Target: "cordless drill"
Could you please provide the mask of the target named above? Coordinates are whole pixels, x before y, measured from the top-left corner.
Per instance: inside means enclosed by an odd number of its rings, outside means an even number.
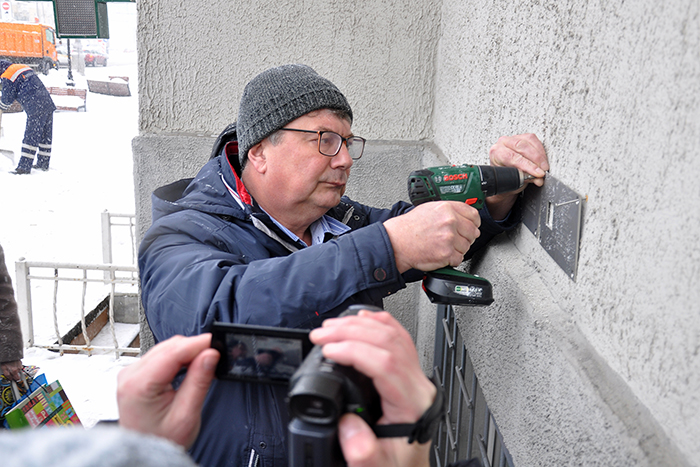
[[[464,202],[478,209],[482,207],[486,197],[514,191],[522,187],[526,179],[531,178],[516,168],[472,165],[465,164],[456,166],[440,166],[414,171],[409,175],[408,184],[409,199],[415,206],[430,201],[447,200]],[[432,303],[454,305],[488,305],[493,302],[492,287],[489,281],[478,276],[465,273],[449,267],[445,267],[434,271],[427,272],[423,280],[423,288]]]

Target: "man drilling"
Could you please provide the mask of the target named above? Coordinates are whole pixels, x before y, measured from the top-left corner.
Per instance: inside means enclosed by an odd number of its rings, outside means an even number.
[[[347,99],[333,83],[307,66],[291,64],[265,70],[251,80],[243,90],[237,119],[238,154],[223,154],[210,160],[193,179],[181,180],[156,190],[152,199],[154,220],[139,249],[139,267],[145,313],[157,343],[176,335],[204,334],[213,321],[270,326],[313,329],[356,303],[381,307],[383,298],[424,277],[422,272],[460,264],[468,250],[517,224],[517,217],[509,215],[517,196],[514,192],[490,197],[481,212],[462,202],[442,201],[415,206],[400,201],[388,209],[372,208],[343,196],[353,164],[362,157],[366,140],[352,132],[353,112]],[[287,465],[287,387],[216,380],[212,385],[204,405],[201,432],[189,451],[199,465]],[[493,165],[513,166],[541,178],[548,166],[541,142],[533,135],[520,135],[502,139],[491,149]],[[395,418],[388,423],[402,423],[412,421]],[[433,384],[425,377],[426,388]]]
[[[27,115],[26,127],[21,150],[21,156],[17,168],[11,173],[18,174],[30,174],[36,154],[37,161],[34,168],[44,171],[48,171],[51,153],[53,125],[53,113],[56,107],[43,83],[30,67],[20,64],[14,64],[5,60],[0,60],[0,69],[2,85],[2,98],[0,102],[0,111],[7,111],[15,100],[19,102]]]

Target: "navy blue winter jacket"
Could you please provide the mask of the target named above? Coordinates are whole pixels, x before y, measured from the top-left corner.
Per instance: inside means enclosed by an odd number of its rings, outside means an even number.
[[[246,196],[225,155],[210,160],[194,179],[182,180],[156,190],[152,196],[153,222],[140,247],[139,262],[143,302],[147,319],[157,342],[177,334],[194,335],[206,332],[214,321],[298,328],[315,328],[326,318],[336,316],[351,304],[373,304],[382,308],[382,298],[405,287],[406,282],[420,279],[423,274],[415,270],[399,275],[390,241],[382,222],[412,208],[408,203],[399,202],[390,209],[376,209],[362,205],[344,197],[339,205],[327,213],[351,227],[352,231],[319,245],[304,247],[283,234],[254,203],[239,205],[230,191]],[[205,402],[201,432],[190,452],[196,462],[203,466],[287,466],[286,432],[289,421],[285,401],[287,387],[215,380]],[[482,243],[503,230],[484,212],[482,216]]]
[[[28,115],[32,115],[50,113],[56,110],[55,105],[49,93],[41,80],[31,68],[24,65],[16,64],[12,64],[4,70],[1,76],[2,86],[2,98],[0,102],[0,109],[4,111],[9,109],[12,103],[16,100],[20,103],[23,109]]]

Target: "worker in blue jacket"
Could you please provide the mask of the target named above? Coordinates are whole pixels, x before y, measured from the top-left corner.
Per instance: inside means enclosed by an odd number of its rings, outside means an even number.
[[[224,153],[210,160],[193,179],[182,180],[156,190],[152,198],[153,222],[138,250],[143,304],[148,322],[157,343],[177,334],[190,336],[207,332],[214,321],[297,328],[316,328],[324,319],[336,316],[352,304],[369,304],[381,307],[383,298],[422,278],[422,272],[462,263],[465,253],[471,252],[497,234],[515,226],[519,218],[512,210],[517,194],[488,198],[487,208],[479,211],[461,202],[431,202],[414,208],[402,201],[387,209],[370,208],[343,196],[352,164],[363,155],[365,140],[351,133],[352,111],[344,95],[330,82],[305,65],[285,65],[262,72],[244,87],[236,125],[238,154]],[[287,464],[286,436],[288,421],[285,386],[215,380],[204,403],[201,432],[189,452],[201,466],[232,465],[283,466]],[[536,177],[539,186],[548,167],[542,144],[533,134],[501,138],[490,150],[492,164],[515,166]]]
[[[0,72],[2,84],[2,98],[0,102],[0,110],[6,111],[16,99],[27,114],[26,126],[21,151],[21,157],[13,174],[30,174],[36,154],[37,164],[33,167],[46,172],[49,168],[52,145],[53,121],[53,113],[56,107],[49,93],[41,80],[31,68],[25,65],[13,64],[6,60],[0,60]]]

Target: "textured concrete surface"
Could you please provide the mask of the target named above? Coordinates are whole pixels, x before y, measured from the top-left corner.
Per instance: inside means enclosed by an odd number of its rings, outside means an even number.
[[[139,25],[139,70],[140,128],[143,133],[196,133],[204,130],[217,133],[235,118],[243,87],[253,76],[270,67],[287,63],[306,63],[333,81],[348,96],[358,123],[353,130],[369,139],[422,139],[430,136],[433,63],[439,23],[439,4],[425,1],[408,3],[397,0],[387,0],[375,5],[359,2],[292,1],[264,0],[252,2],[231,2],[223,0],[204,2],[165,0],[138,3]],[[393,86],[386,86],[389,76]]]
[[[134,178],[135,198],[136,234],[139,244],[151,223],[151,194],[156,188],[171,183],[180,179],[194,177],[199,170],[209,158],[216,136],[173,134],[167,134],[139,136],[132,141],[132,150],[134,158]],[[140,328],[140,338],[142,351],[149,349],[154,343],[154,339],[146,321],[145,316],[141,311]]]
[[[531,233],[524,228],[513,238],[549,293],[534,300],[534,308],[556,306],[575,324],[585,338],[694,465],[700,465],[700,355],[700,254],[695,236],[700,229],[700,159],[693,156],[700,141],[700,6],[696,1],[650,2],[509,2],[498,1],[474,4],[444,2],[436,87],[435,142],[456,162],[470,161],[501,134],[535,132],[544,142],[551,164],[551,174],[589,200],[585,205],[577,282],[570,281],[537,244],[524,246]],[[545,383],[551,374],[533,372],[524,380]],[[496,388],[486,381],[497,376],[489,372],[480,376],[484,385],[508,394],[506,387]],[[488,346],[476,333],[469,350]],[[498,260],[504,271],[512,267],[507,257]],[[554,357],[561,350],[555,345],[550,351]],[[524,293],[517,286],[507,294]],[[502,429],[505,420],[497,418]]]
[[[494,284],[494,304],[487,308],[457,308],[458,324],[469,349],[482,389],[516,465],[629,466],[693,466],[624,379],[609,366],[583,333],[568,311],[561,308],[554,299],[556,294],[542,279],[537,268],[514,244],[507,236],[496,241],[486,254],[474,260],[476,270]],[[527,228],[521,228],[524,241],[537,256],[540,246]]]
[[[570,280],[523,227],[496,242],[473,268],[495,284],[496,304],[488,309],[466,309],[460,322],[487,400],[517,466],[544,465],[700,465],[700,252],[695,237],[700,229],[700,159],[694,156],[700,144],[700,5],[697,0],[588,2],[581,0],[520,1],[324,2],[190,2],[162,0],[139,3],[140,133],[133,146],[139,232],[150,222],[150,191],[156,186],[194,173],[208,157],[213,136],[234,119],[244,83],[269,66],[293,62],[308,63],[344,90],[355,112],[354,132],[371,140],[377,157],[363,159],[354,169],[351,195],[382,206],[405,196],[405,176],[417,162],[427,167],[441,161],[486,163],[488,150],[500,135],[533,132],[544,142],[555,178],[586,198],[577,281]],[[415,286],[387,303],[415,335],[425,369],[430,367],[434,313]],[[411,302],[421,311],[412,315]]]

